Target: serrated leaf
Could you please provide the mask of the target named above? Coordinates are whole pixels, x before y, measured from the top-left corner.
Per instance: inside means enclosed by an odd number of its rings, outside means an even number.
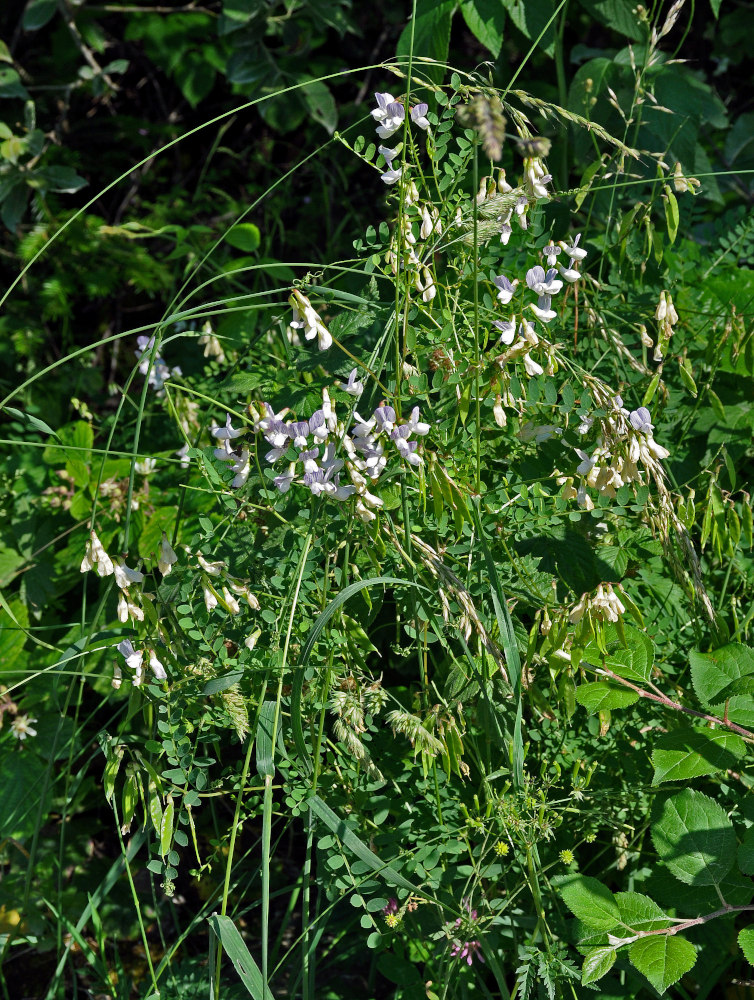
[[[595,665],[602,663],[605,668],[611,670],[619,676],[629,680],[645,682],[649,680],[654,662],[654,645],[651,639],[637,628],[629,624],[623,625],[624,641],[613,623],[605,627],[603,637],[608,656],[604,657],[595,641],[591,641],[585,648],[583,657],[586,661]]]
[[[668,781],[686,780],[719,771],[733,768],[746,753],[746,746],[742,738],[735,734],[702,728],[684,727],[660,736],[651,757],[654,769],[653,786]]]
[[[696,886],[719,885],[732,868],[735,861],[736,839],[733,826],[723,808],[711,798],[693,789],[687,789],[661,802],[655,810],[656,816],[651,828],[653,842],[659,855],[676,878],[685,883]]]
[[[553,879],[553,883],[569,910],[583,923],[596,930],[611,931],[620,925],[620,912],[613,893],[597,879],[579,874],[570,874]]]
[[[740,643],[730,643],[710,653],[703,653],[699,651],[692,651],[690,658],[692,683],[697,696],[701,703],[708,706],[719,700],[721,694],[731,682],[745,676],[754,674],[754,650]]]
[[[671,924],[671,920],[658,905],[655,901],[648,896],[638,892],[623,892],[614,894],[621,916],[621,922],[627,930],[632,932],[656,930],[667,927]]]
[[[616,958],[616,951],[614,947],[606,946],[590,950],[585,957],[582,969],[582,976],[581,981],[584,986],[597,981],[601,978],[611,969],[615,962]]]
[[[403,31],[397,43],[396,54],[405,61],[410,53],[413,33],[413,57],[425,57],[443,64],[447,61],[449,46],[451,22],[456,0],[417,0],[415,22],[413,26],[410,22]],[[440,84],[444,75],[443,68],[429,66],[425,64],[422,68],[422,73],[434,82]]]
[[[635,968],[644,975],[659,993],[663,993],[693,967],[696,961],[696,951],[693,945],[682,937],[660,935],[640,939],[633,944],[629,951],[629,957]]]
[[[748,927],[741,930],[738,937],[738,942],[746,958],[750,965],[754,965],[754,927]]]
[[[627,707],[639,700],[639,693],[615,683],[599,681],[583,684],[579,686],[576,692],[576,700],[591,714],[606,710]]]

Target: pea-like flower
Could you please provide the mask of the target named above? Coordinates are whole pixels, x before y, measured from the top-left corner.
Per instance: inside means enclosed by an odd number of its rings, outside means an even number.
[[[353,368],[349,374],[347,385],[341,386],[345,392],[358,398],[361,396],[364,390],[364,384],[357,378],[358,372],[358,368]]]
[[[647,407],[642,406],[635,410],[630,412],[629,417],[632,427],[639,432],[649,436],[652,432],[654,428],[651,419],[651,414]]]
[[[80,567],[80,572],[86,572],[94,568],[100,577],[104,577],[114,573],[114,564],[106,552],[95,531],[92,530],[86,547],[85,554]]]
[[[423,130],[428,131],[430,127],[430,123],[426,116],[428,109],[428,104],[423,102],[416,105],[411,109],[410,116],[413,123]]]
[[[547,295],[551,296],[558,293],[563,288],[563,282],[557,278],[557,272],[555,268],[550,268],[545,272],[544,268],[540,265],[536,265],[528,270],[526,277],[527,284],[537,295],[542,296]]]
[[[166,533],[163,531],[158,562],[158,569],[164,577],[171,572],[172,565],[177,562],[177,555],[168,541]]]
[[[402,103],[395,100],[392,94],[386,92],[382,93],[375,93],[375,98],[378,106],[370,112],[377,124],[377,133],[381,139],[387,139],[391,136],[402,126],[405,119],[405,109]]]
[[[494,278],[494,283],[498,289],[498,293],[497,297],[501,304],[505,305],[509,304],[515,293],[516,286],[518,283],[518,278],[511,282],[504,274]]]
[[[322,322],[319,316],[307,297],[297,289],[294,289],[288,299],[293,311],[293,318],[290,325],[293,329],[303,329],[306,341],[317,338],[319,350],[326,351],[332,344],[332,337]]]

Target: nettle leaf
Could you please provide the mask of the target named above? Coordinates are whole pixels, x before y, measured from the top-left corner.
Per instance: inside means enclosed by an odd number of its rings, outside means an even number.
[[[492,54],[496,59],[499,55],[502,47],[505,10],[498,0],[465,0],[461,6],[461,12],[468,28],[472,33]]]
[[[702,704],[709,706],[726,696],[723,693],[734,680],[754,674],[754,650],[740,643],[730,643],[710,653],[703,653],[699,651],[692,651],[690,658],[692,682],[697,696]]]
[[[651,757],[654,767],[653,786],[668,781],[686,780],[719,771],[733,768],[746,753],[745,741],[738,735],[704,728],[684,727],[660,736]]]
[[[576,701],[588,710],[591,715],[600,711],[626,707],[635,703],[639,698],[638,693],[632,690],[612,682],[592,682],[580,685],[576,692]]]
[[[635,892],[621,892],[614,895],[621,917],[621,923],[632,932],[656,930],[670,926],[671,920],[658,905],[654,900],[644,894]]]
[[[587,926],[602,931],[610,931],[619,926],[621,921],[620,912],[613,893],[604,885],[594,878],[575,873],[557,877],[552,881],[565,904],[574,915]]]
[[[678,794],[659,802],[654,810],[656,816],[651,828],[653,843],[660,857],[678,880],[694,886],[719,885],[732,868],[735,861],[736,839],[733,826],[723,808],[707,796],[692,789],[686,789]]]
[[[748,927],[741,930],[738,937],[738,942],[749,964],[754,965],[754,927]]]
[[[741,844],[739,845],[737,855],[739,869],[745,874],[750,875],[754,875],[754,827],[750,827],[747,831]]]
[[[634,943],[629,950],[629,957],[632,963],[649,981],[659,993],[663,993],[693,967],[696,961],[696,951],[693,945],[682,937],[661,935],[642,938]]]
[[[605,658],[596,643],[592,641],[585,647],[584,658],[588,663],[597,664],[602,663],[605,668],[628,680],[644,682],[649,681],[654,661],[654,645],[651,639],[637,628],[628,624],[623,627],[625,644],[614,624],[608,624],[604,630],[604,644],[609,656]]]
[[[616,953],[615,948],[607,946],[593,949],[588,952],[584,960],[582,968],[582,984],[586,985],[597,981],[605,975],[612,967],[616,960]]]

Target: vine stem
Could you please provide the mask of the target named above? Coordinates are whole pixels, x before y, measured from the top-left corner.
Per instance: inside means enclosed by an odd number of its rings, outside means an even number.
[[[726,903],[723,907],[711,913],[679,922],[671,927],[638,932],[629,938],[620,939],[620,946],[632,943],[641,938],[649,936],[671,936],[695,926],[702,925],[714,919],[736,913],[754,910],[754,904],[735,906]]]
[[[697,711],[683,705],[669,698],[665,695],[652,693],[632,683],[606,668],[600,668],[583,660],[581,665],[595,671],[597,675],[605,676],[634,691],[641,697],[649,699],[668,708],[702,719],[710,723],[724,727],[736,733],[749,740],[754,741],[754,732],[732,722],[726,716],[722,718],[709,714]]]

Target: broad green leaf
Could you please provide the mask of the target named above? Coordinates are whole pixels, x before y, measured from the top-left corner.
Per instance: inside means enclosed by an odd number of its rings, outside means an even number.
[[[413,58],[422,57],[434,60],[442,64],[446,62],[448,55],[452,15],[456,5],[455,0],[417,0],[415,22],[413,26]],[[398,40],[396,53],[405,62],[411,50],[412,26],[410,20]],[[436,84],[442,83],[445,70],[441,67],[430,67],[424,64],[420,71]]]
[[[739,845],[737,854],[739,869],[745,874],[750,875],[754,875],[754,827],[750,827],[745,834],[742,843]]]
[[[22,840],[32,836],[35,828],[44,824],[52,799],[52,781],[48,775],[48,764],[44,763],[33,753],[21,752],[14,746],[10,746],[0,757],[0,800],[2,804],[0,811],[0,839],[11,838]]]
[[[505,17],[505,10],[500,0],[466,0],[461,5],[461,12],[468,28],[481,44],[490,51],[495,58],[499,56],[502,46]]]
[[[331,136],[337,126],[338,118],[337,107],[331,91],[322,81],[313,81],[302,88],[301,95],[312,118],[326,129]]]
[[[242,669],[234,669],[225,674],[207,681],[202,690],[202,695],[207,696],[227,690],[235,685],[242,679],[244,672]]]
[[[620,911],[613,893],[597,879],[579,874],[570,874],[553,878],[553,883],[569,910],[581,921],[589,927],[602,931],[613,931],[621,922]]]
[[[586,985],[597,981],[605,975],[612,967],[616,960],[616,952],[615,948],[609,946],[605,946],[590,950],[585,957],[582,968],[582,984]]]
[[[657,935],[642,938],[634,943],[629,950],[629,957],[632,963],[649,981],[659,993],[663,993],[693,967],[696,961],[696,951],[693,945],[683,938],[676,936]]]
[[[26,31],[36,31],[43,27],[50,21],[57,11],[57,0],[30,0],[25,9],[22,20],[23,29]]]
[[[274,745],[275,735],[273,731],[275,720],[277,705],[275,701],[269,700],[263,703],[260,709],[258,725],[256,736],[256,761],[257,771],[261,778],[274,777],[275,772],[274,761]]]
[[[613,623],[604,628],[604,642],[608,655],[605,659],[596,642],[592,641],[585,647],[583,660],[594,665],[603,664],[605,668],[628,680],[645,682],[649,680],[654,662],[654,646],[651,639],[633,625],[623,625],[625,643]]]
[[[230,917],[214,914],[207,919],[212,930],[221,942],[224,949],[233,964],[249,994],[256,1000],[273,1000],[273,996],[268,987],[264,984],[261,972],[258,967],[240,933]]]
[[[741,930],[738,937],[738,942],[746,958],[750,965],[754,965],[754,927],[748,927]]]
[[[746,746],[742,738],[735,734],[704,728],[683,727],[660,736],[651,758],[655,769],[653,785],[668,781],[685,780],[719,771],[733,768],[746,753]]]
[[[646,35],[646,30],[642,25],[636,11],[636,5],[630,0],[581,0],[582,6],[597,20],[613,31],[618,32],[635,41],[641,41]]]
[[[672,922],[654,900],[644,894],[635,892],[623,892],[614,894],[621,916],[621,922],[629,931],[648,931],[668,927]]]
[[[664,906],[673,908],[678,916],[693,918],[718,909],[720,905],[720,894],[730,906],[747,906],[754,897],[754,882],[734,867],[717,886],[686,885],[678,881],[664,866],[659,865],[645,884],[648,892]]]
[[[730,643],[710,653],[694,651],[690,654],[691,673],[694,689],[701,703],[708,706],[719,700],[721,694],[731,682],[754,673],[754,650],[740,643]]]
[[[26,642],[27,636],[24,630],[28,628],[29,624],[28,610],[23,602],[16,598],[7,603],[7,608],[0,609],[0,671],[4,672],[9,669],[20,656]]]
[[[734,829],[724,809],[711,798],[692,789],[686,789],[678,794],[659,802],[654,810],[655,818],[651,828],[653,842],[659,855],[673,874],[681,881],[694,886],[718,885],[731,870],[735,862],[736,840]]]
[[[553,16],[556,6],[553,0],[502,0],[513,23],[524,36],[534,42],[549,55],[553,54],[555,34]]]
[[[261,240],[261,236],[259,228],[252,223],[240,223],[230,228],[225,237],[225,241],[231,246],[244,252],[253,252],[259,247]]]
[[[626,707],[635,703],[639,698],[638,693],[630,689],[612,682],[599,681],[580,685],[576,691],[576,701],[588,710],[591,715],[600,711]]]

